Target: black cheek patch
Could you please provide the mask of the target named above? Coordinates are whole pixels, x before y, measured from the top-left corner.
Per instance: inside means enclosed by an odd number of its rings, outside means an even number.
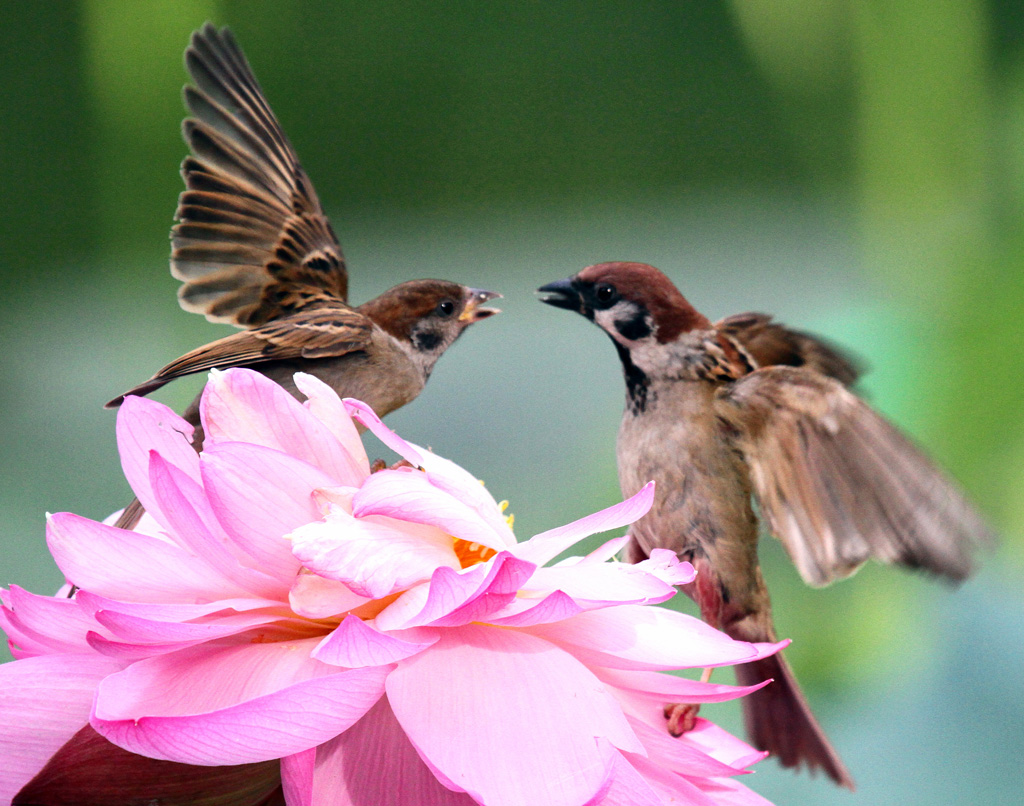
[[[638,310],[631,318],[622,320],[615,320],[614,325],[617,331],[623,338],[633,341],[637,341],[645,338],[652,334],[652,329],[647,320],[647,316]]]
[[[425,352],[433,351],[441,343],[442,337],[435,332],[426,331],[424,332],[416,333],[413,338],[414,346],[419,350]]]

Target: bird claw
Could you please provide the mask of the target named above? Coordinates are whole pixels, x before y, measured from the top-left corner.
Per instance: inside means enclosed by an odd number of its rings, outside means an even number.
[[[670,734],[677,737],[693,729],[695,727],[700,705],[691,703],[677,703],[664,706],[664,715],[667,720],[667,727]]]

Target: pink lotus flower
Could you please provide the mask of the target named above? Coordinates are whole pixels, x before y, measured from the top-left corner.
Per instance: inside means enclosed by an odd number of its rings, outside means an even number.
[[[200,455],[190,447],[191,427],[162,404],[129,397],[120,411],[117,434],[125,474],[147,513],[134,533],[66,513],[49,517],[46,539],[57,564],[78,591],[74,598],[37,596],[15,587],[1,593],[0,621],[17,660],[0,668],[0,804],[9,804],[21,789],[26,802],[70,792],[112,804],[162,796],[162,802],[259,803],[317,804],[416,805],[751,804],[766,803],[733,779],[763,755],[701,718],[696,729],[675,740],[664,731],[663,702],[721,702],[754,689],[699,683],[661,672],[747,662],[782,647],[737,642],[693,618],[657,606],[695,573],[668,551],[635,566],[609,561],[626,539],[610,540],[591,554],[545,565],[586,536],[626,526],[651,505],[652,484],[623,503],[518,544],[501,508],[475,478],[451,462],[399,439],[363,403],[343,401],[312,376],[296,375],[305,405],[257,373],[239,369],[213,375],[202,398],[205,447]],[[372,473],[353,418],[407,460],[407,465]]]

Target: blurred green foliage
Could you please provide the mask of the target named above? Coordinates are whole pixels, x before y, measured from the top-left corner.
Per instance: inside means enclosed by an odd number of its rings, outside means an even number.
[[[231,25],[333,219],[353,271],[353,297],[359,302],[400,279],[439,275],[504,291],[506,314],[472,332],[443,361],[423,398],[391,419],[403,433],[465,464],[511,503],[522,535],[568,520],[617,498],[613,449],[622,386],[613,354],[596,331],[533,302],[529,290],[603,259],[646,259],[667,271],[699,308],[713,316],[759,308],[828,335],[864,355],[873,369],[862,390],[958,476],[1005,535],[981,577],[956,592],[895,570],[873,567],[824,592],[805,589],[775,541],[762,545],[781,634],[795,638],[790,654],[814,704],[872,804],[1011,802],[1014,755],[1024,751],[1022,582],[1024,476],[1024,7],[1009,0],[767,0],[558,3],[94,0],[41,4],[0,0],[0,174],[5,205],[0,221],[2,377],[0,580],[45,592],[61,582],[44,551],[42,513],[66,509],[99,518],[127,501],[112,437],[113,417],[98,405],[185,350],[225,332],[177,310],[166,266],[167,232],[179,184],[182,54],[189,33],[206,19]],[[838,801],[827,784],[776,772],[766,762],[753,785],[780,803]],[[180,383],[160,396],[180,408],[197,388]]]

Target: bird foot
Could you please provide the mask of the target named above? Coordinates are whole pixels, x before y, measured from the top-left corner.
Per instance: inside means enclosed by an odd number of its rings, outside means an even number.
[[[677,737],[693,729],[699,713],[699,704],[687,703],[678,703],[665,705],[664,714],[667,720],[667,727],[670,734]]]

